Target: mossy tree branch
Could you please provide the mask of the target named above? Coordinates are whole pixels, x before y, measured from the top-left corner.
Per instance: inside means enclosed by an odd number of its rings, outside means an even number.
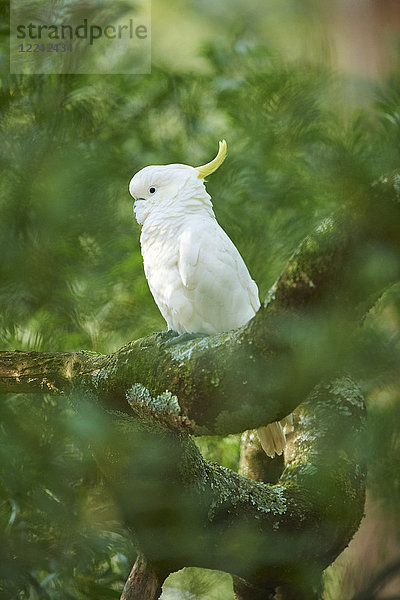
[[[326,221],[302,243],[273,287],[266,301],[255,317],[244,327],[235,331],[190,341],[180,345],[160,348],[154,335],[133,342],[111,355],[105,356],[82,352],[49,354],[35,353],[0,353],[0,392],[58,392],[81,387],[95,392],[107,407],[130,413],[127,398],[140,404],[152,398],[162,404],[163,394],[169,393],[177,399],[181,415],[186,416],[195,434],[229,434],[256,427],[283,417],[291,412],[321,378],[331,377],[346,366],[354,348],[352,334],[377,296],[400,275],[399,266],[380,273],[379,277],[368,277],[368,252],[372,244],[378,245],[382,253],[398,255],[400,246],[398,226],[400,206],[392,196],[396,190],[392,180],[387,180],[378,185],[365,201],[354,204]]]
[[[161,349],[154,335],[138,340],[107,356],[85,353],[39,353],[7,352],[0,355],[0,392],[67,392],[78,389],[93,393],[107,409],[135,415],[136,437],[130,431],[120,437],[127,440],[118,460],[101,446],[95,449],[127,522],[134,526],[141,550],[161,582],[170,571],[189,565],[225,570],[248,582],[250,586],[236,584],[237,594],[257,593],[281,585],[285,590],[296,589],[297,597],[310,598],[309,582],[342,551],[357,528],[363,511],[365,474],[359,455],[360,439],[364,430],[364,404],[355,383],[344,377],[319,387],[303,402],[319,380],[329,378],[345,365],[353,347],[347,342],[378,294],[399,275],[398,266],[371,278],[363,275],[363,257],[371,244],[378,244],[386,255],[399,254],[398,207],[391,197],[378,204],[376,192],[361,207],[357,203],[326,222],[304,241],[273,288],[265,304],[250,323],[238,330]],[[258,426],[285,416],[298,406],[300,422],[293,453],[277,485],[253,481],[221,467],[205,463],[187,432],[228,434]],[[140,435],[159,445],[153,470],[147,457],[136,459]],[[157,490],[153,502],[137,482]],[[154,535],[154,522],[162,522],[162,528]],[[314,326],[312,337],[304,334],[309,326]],[[341,321],[343,332],[331,326]],[[166,462],[160,469],[160,456]],[[244,538],[247,552],[242,552]]]
[[[280,586],[296,590],[298,600],[311,598],[310,581],[318,587],[320,573],[345,547],[357,529],[363,513],[365,485],[365,470],[362,460],[362,442],[365,431],[365,408],[359,389],[349,377],[343,377],[330,383],[320,384],[297,410],[298,425],[286,467],[278,483],[274,485],[254,481],[220,466],[204,461],[190,435],[164,429],[157,417],[149,413],[147,421],[133,419],[135,434],[126,426],[126,418],[122,417],[118,435],[121,459],[116,460],[114,447],[111,461],[100,439],[96,453],[114,492],[126,523],[132,524],[142,552],[161,582],[171,572],[186,566],[197,566],[229,572],[249,584],[239,586],[243,598],[261,597],[260,592]]]

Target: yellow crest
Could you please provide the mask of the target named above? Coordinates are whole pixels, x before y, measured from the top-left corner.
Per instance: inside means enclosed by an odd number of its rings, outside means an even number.
[[[211,161],[203,166],[195,167],[199,173],[198,177],[203,179],[209,175],[216,171],[223,162],[226,156],[227,152],[227,145],[225,140],[221,140],[223,141],[219,141],[219,150],[217,156]]]

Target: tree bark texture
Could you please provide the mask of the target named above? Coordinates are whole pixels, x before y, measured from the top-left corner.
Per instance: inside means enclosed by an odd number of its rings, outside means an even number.
[[[357,337],[365,314],[386,287],[400,278],[399,266],[375,278],[363,277],[362,265],[370,244],[378,244],[389,254],[399,256],[399,209],[396,180],[387,178],[366,193],[366,200],[354,199],[352,205],[326,221],[299,246],[256,316],[241,329],[169,346],[159,344],[155,334],[132,342],[110,356],[86,352],[64,353],[0,352],[0,391],[6,393],[71,393],[79,403],[80,393],[95,398],[112,416],[122,444],[120,450],[108,451],[96,441],[94,448],[128,525],[134,528],[141,552],[126,585],[123,600],[134,598],[141,585],[149,590],[143,598],[157,598],[159,583],[168,573],[188,565],[224,570],[235,575],[235,595],[242,600],[281,587],[283,599],[296,589],[299,597],[312,597],[307,585],[313,580],[317,591],[320,573],[344,549],[358,527],[364,509],[365,471],[360,450],[365,429],[365,409],[360,391],[345,370],[360,348]],[[296,428],[281,476],[263,467],[254,453],[248,452],[243,467],[249,478],[204,460],[190,435],[235,433],[261,426],[285,416],[296,409]],[[140,454],[141,441],[155,446],[154,458]],[[154,536],[154,522],[163,523]],[[312,327],[313,336],[304,335]]]
[[[162,590],[159,578],[152,567],[141,554],[139,554],[128,578],[125,584],[123,592],[121,596],[121,600],[157,600],[161,596]]]

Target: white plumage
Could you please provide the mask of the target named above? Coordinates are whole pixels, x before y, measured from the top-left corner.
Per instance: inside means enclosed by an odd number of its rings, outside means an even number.
[[[252,279],[244,262],[236,247],[218,223],[214,214],[210,197],[205,188],[203,179],[222,163],[226,154],[226,142],[220,142],[220,151],[215,159],[201,168],[178,164],[146,167],[132,177],[129,188],[131,195],[135,198],[134,211],[138,223],[142,225],[141,244],[145,272],[151,292],[170,330],[180,333],[199,333],[212,334],[238,328],[252,318],[260,307],[257,285]],[[281,423],[273,423],[258,430],[260,440],[267,455],[281,454],[285,444],[285,436]]]

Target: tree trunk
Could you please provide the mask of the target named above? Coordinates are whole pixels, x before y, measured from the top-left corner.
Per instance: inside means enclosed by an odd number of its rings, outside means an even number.
[[[139,554],[128,578],[126,582],[121,596],[121,600],[158,600],[161,595],[162,591],[161,583],[155,571],[142,555]]]

